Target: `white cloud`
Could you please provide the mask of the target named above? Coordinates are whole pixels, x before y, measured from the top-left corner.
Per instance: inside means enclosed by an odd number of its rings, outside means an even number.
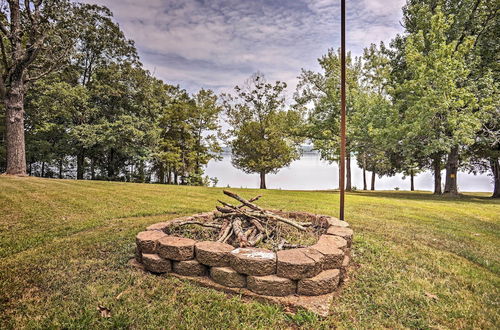
[[[128,0],[87,0],[109,7],[128,38],[135,40],[144,65],[165,81],[176,83],[193,91],[201,87],[211,87],[217,90],[226,89],[240,83],[253,72],[258,70],[266,74],[268,80],[284,80],[293,89],[301,68],[317,68],[316,59],[325,53],[328,48],[339,46],[340,0],[304,0],[300,1],[280,0],[268,1],[264,0],[242,1],[220,0],[209,1],[199,0],[168,1],[154,0],[142,1]],[[362,48],[373,42],[386,41],[400,31],[399,22],[403,0],[358,0],[348,1],[347,26],[348,47],[355,54],[361,54]]]

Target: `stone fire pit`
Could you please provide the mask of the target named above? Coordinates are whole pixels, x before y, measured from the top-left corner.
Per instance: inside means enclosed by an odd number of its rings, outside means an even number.
[[[256,297],[277,297],[279,303],[290,302],[294,305],[302,306],[301,301],[325,305],[321,295],[328,295],[336,291],[345,277],[350,261],[353,232],[348,223],[330,216],[299,212],[279,212],[285,217],[310,222],[325,229],[324,234],[320,235],[315,244],[305,247],[285,249],[274,252],[270,250],[256,247],[242,247],[236,248],[230,244],[212,241],[199,241],[189,238],[170,235],[171,229],[177,223],[188,220],[209,222],[214,216],[214,212],[198,214],[152,225],[136,235],[136,260],[146,270],[153,273],[168,274],[193,280],[203,285],[230,292]],[[303,298],[314,296],[321,298],[314,300]]]

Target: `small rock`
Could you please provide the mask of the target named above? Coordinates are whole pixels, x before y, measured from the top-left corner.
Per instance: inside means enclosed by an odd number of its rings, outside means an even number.
[[[229,266],[230,258],[231,257],[230,252],[235,248],[229,244],[211,241],[204,241],[196,243],[195,247],[195,251],[196,259],[201,263],[209,266],[224,267]]]
[[[227,267],[212,267],[210,270],[210,275],[213,280],[218,283],[225,286],[230,287],[242,288],[246,286],[246,276],[238,273],[231,268]]]
[[[338,236],[344,238],[347,242],[347,247],[350,247],[352,243],[353,237],[353,230],[349,228],[345,227],[342,227],[330,226],[327,231],[327,234],[330,235]]]
[[[276,272],[276,254],[270,250],[259,248],[237,248],[231,252],[231,258],[230,262],[233,269],[240,273],[251,275],[259,275],[259,276],[275,274]]]
[[[323,262],[323,255],[315,249],[309,248],[297,248],[299,249],[282,250],[277,252],[277,276],[298,280],[299,279],[312,277],[318,274],[322,270]]]
[[[170,259],[180,261],[193,259],[194,255],[194,246],[197,242],[195,240],[187,238],[170,236],[164,236],[158,240],[158,244],[157,251],[160,256],[166,259]]]
[[[136,236],[136,244],[139,248],[139,250],[143,253],[156,253],[157,245],[157,241],[161,238],[166,236],[163,232],[157,231],[145,231],[138,233]]]
[[[188,260],[186,261],[174,261],[173,264],[173,271],[178,274],[186,276],[202,276],[206,275],[207,271],[207,267],[199,263],[198,261],[194,260]]]
[[[329,269],[331,270],[326,270],[311,278],[304,279],[298,280],[297,293],[301,295],[313,296],[325,294],[335,291],[338,286],[339,282],[339,277],[340,273],[338,269]]]
[[[146,269],[154,273],[161,273],[170,272],[172,269],[171,262],[170,260],[166,260],[162,258],[156,254],[142,254],[142,262]]]
[[[249,290],[258,294],[272,296],[285,296],[290,295],[295,293],[297,285],[293,280],[287,278],[279,277],[275,275],[269,275],[265,276],[247,276],[247,285]]]

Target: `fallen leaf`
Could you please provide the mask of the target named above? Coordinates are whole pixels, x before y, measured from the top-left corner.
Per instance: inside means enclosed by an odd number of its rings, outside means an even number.
[[[425,291],[425,295],[430,298],[434,300],[438,300],[438,297],[436,295],[426,292]]]
[[[104,306],[100,305],[97,308],[97,309],[100,313],[101,317],[103,317],[107,318],[111,317],[111,310]]]

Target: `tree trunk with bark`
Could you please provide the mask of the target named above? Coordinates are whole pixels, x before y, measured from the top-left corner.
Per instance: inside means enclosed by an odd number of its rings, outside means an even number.
[[[442,194],[441,181],[441,158],[440,156],[436,156],[433,161],[434,177],[434,194],[438,195]]]
[[[113,180],[115,176],[114,159],[114,149],[112,148],[111,147],[109,156],[107,172],[108,180]]]
[[[164,184],[165,182],[165,169],[163,164],[159,164],[158,171],[158,181],[160,184]]]
[[[351,171],[351,159],[350,154],[347,150],[346,152],[347,156],[346,157],[346,184],[345,189],[346,191],[350,191],[352,190]]]
[[[261,171],[260,174],[260,189],[267,189],[266,186],[265,175],[267,174],[263,171]]]
[[[85,157],[85,153],[83,149],[79,151],[79,152],[77,155],[77,180],[83,180],[84,178],[84,174],[85,168],[84,170]]]
[[[492,197],[495,198],[500,198],[500,163],[499,158],[491,158],[490,160],[491,170],[493,175],[494,181],[494,189]]]
[[[372,172],[371,183],[371,190],[374,191],[375,189],[375,184],[376,174],[373,170]]]
[[[59,159],[59,172],[58,176],[60,180],[61,179],[63,178],[63,159],[61,159],[63,158]]]
[[[414,172],[412,168],[410,171],[410,183],[411,185],[410,190],[413,191],[415,190],[414,183]]]
[[[6,144],[6,174],[17,175],[26,175],[25,141],[24,128],[24,91],[23,76],[21,72],[19,77],[15,76],[10,88],[6,93],[4,100],[6,115],[5,120],[6,130],[5,134]]]
[[[363,152],[363,190],[367,191],[367,187],[366,172],[366,156]]]
[[[458,146],[454,146],[451,150],[448,156],[446,167],[446,177],[444,193],[448,195],[454,196],[458,196],[457,176],[459,161],[459,151]]]

